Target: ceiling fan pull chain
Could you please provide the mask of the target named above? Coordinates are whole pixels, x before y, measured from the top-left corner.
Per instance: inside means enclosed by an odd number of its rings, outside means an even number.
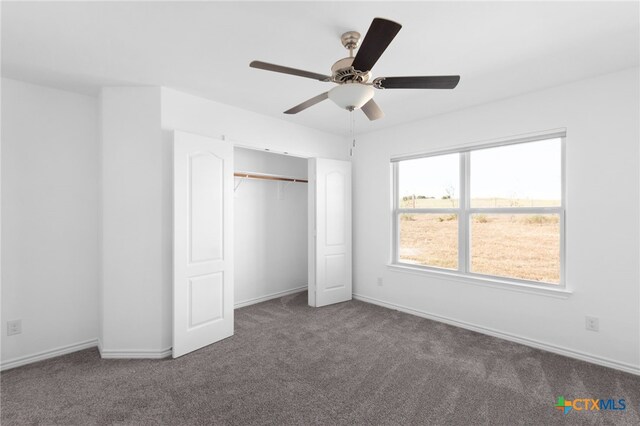
[[[350,154],[351,158],[353,156],[354,148],[356,147],[355,126],[355,118],[354,111],[352,108],[350,111],[350,134],[352,141],[352,146],[350,149]]]
[[[351,111],[352,129],[352,147],[355,148],[356,146],[355,124],[355,115],[353,111]]]

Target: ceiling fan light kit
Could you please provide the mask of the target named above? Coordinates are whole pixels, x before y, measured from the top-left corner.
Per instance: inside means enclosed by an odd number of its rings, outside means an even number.
[[[341,108],[351,111],[359,109],[370,100],[374,97],[374,90],[371,85],[369,85],[353,82],[355,83],[346,83],[332,88],[328,93],[328,97],[337,105]]]
[[[459,76],[378,77],[369,83],[372,75],[371,70],[401,28],[401,24],[382,18],[374,18],[361,44],[360,33],[353,31],[346,32],[341,37],[342,45],[350,52],[350,56],[339,60],[331,67],[332,75],[330,76],[258,61],[252,61],[249,67],[315,79],[324,82],[332,82],[339,85],[330,90],[314,97],[286,111],[285,114],[295,114],[312,106],[328,98],[341,108],[351,111],[361,108],[369,120],[377,120],[385,115],[373,99],[375,89],[454,89],[460,80]],[[354,58],[353,52],[357,49],[357,53]]]

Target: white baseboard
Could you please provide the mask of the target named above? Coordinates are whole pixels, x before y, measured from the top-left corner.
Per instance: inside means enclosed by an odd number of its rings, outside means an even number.
[[[45,351],[8,360],[0,363],[0,372],[21,366],[93,347],[97,347],[99,351],[100,355],[103,359],[162,359],[172,356],[172,349],[168,348],[161,350],[119,350],[103,349],[99,339],[92,339],[86,341],[60,347]],[[239,308],[281,297],[301,292],[307,290],[307,285],[296,288],[274,293],[260,297],[247,300],[235,304],[235,308]]]
[[[98,339],[91,339],[86,341],[76,343],[59,347],[53,349],[40,352],[35,354],[23,356],[5,361],[0,364],[0,371],[3,371],[32,363],[48,359],[86,349],[98,346]]]
[[[373,304],[443,323],[499,338],[546,351],[591,363],[602,366],[611,368],[640,376],[640,366],[621,362],[589,354],[528,338],[519,336],[457,320],[438,315],[428,313],[423,311],[361,295],[353,293],[353,298],[364,302]]]
[[[172,355],[172,348],[168,348],[160,350],[100,350],[100,354],[103,359],[161,359],[166,358]]]
[[[172,355],[172,348],[168,348],[160,351],[142,350],[104,350],[99,346],[101,357],[104,359],[161,359],[169,357]],[[279,292],[256,298],[251,299],[235,304],[234,308],[240,308],[284,296],[297,293],[306,290],[308,286],[304,286],[293,289]]]
[[[172,348],[168,348],[160,351],[140,350],[102,350],[101,346],[99,346],[100,354],[103,359],[161,359],[166,358],[172,355]],[[307,290],[307,285],[297,288],[274,293],[240,302],[234,305],[235,309],[259,303],[284,296],[301,292]]]
[[[277,298],[305,291],[307,290],[307,285],[303,286],[292,289],[274,293],[267,295],[247,300],[236,303],[234,306],[236,309],[244,307],[263,302]]]

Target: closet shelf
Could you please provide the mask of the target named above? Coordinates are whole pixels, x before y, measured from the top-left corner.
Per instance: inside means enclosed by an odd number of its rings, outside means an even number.
[[[250,179],[258,179],[279,181],[299,183],[308,183],[308,179],[303,179],[295,178],[284,176],[268,174],[249,172],[235,172],[234,175],[236,177]]]

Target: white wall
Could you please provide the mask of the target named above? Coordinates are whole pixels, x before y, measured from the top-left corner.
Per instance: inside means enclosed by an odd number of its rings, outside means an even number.
[[[102,357],[160,357],[171,347],[170,324],[168,320],[171,314],[168,296],[164,291],[171,281],[171,265],[170,246],[171,230],[170,177],[169,156],[164,143],[160,126],[160,88],[146,87],[116,87],[103,89],[101,93],[102,171],[102,332],[100,338]]]
[[[348,145],[345,138],[263,115],[162,87],[162,127],[166,130],[180,130],[201,135],[219,138],[223,135],[234,145],[260,149],[269,149],[274,152],[286,152],[305,157],[322,157],[340,159],[348,159]]]
[[[235,147],[234,152],[234,168],[236,172],[253,172],[267,174],[274,174],[284,176],[306,179],[308,172],[308,163],[307,159],[268,152],[261,150]]]
[[[636,68],[464,110],[361,136],[354,158],[354,242],[354,292],[371,300],[404,307],[415,311],[520,339],[531,344],[538,344],[627,370],[640,372],[639,205],[639,72]],[[386,267],[390,257],[390,199],[390,156],[489,140],[561,127],[567,128],[566,160],[567,204],[566,256],[567,285],[574,292],[568,299],[560,299],[469,284],[456,280],[393,271]],[[585,315],[600,317],[600,332],[585,331]],[[383,286],[377,286],[376,277],[383,277]]]
[[[243,305],[307,286],[307,184],[236,178],[237,188],[234,195],[235,248],[234,246],[235,276],[234,288],[236,305]],[[236,171],[241,171],[274,174],[307,179],[307,160],[300,158],[241,148],[235,148],[234,153],[234,165]]]
[[[224,136],[232,143],[240,141],[249,146],[327,157],[345,157],[348,150],[342,138],[165,88],[141,87],[112,87],[103,89],[101,95],[102,171],[102,333],[100,340],[102,357],[164,357],[171,345],[172,285],[172,193],[171,130],[179,130],[217,138]]]
[[[2,323],[2,367],[8,367],[32,360],[39,354],[80,348],[95,345],[98,323],[96,312],[98,308],[98,182],[99,150],[97,124],[99,104],[95,98],[2,78]],[[22,318],[22,334],[6,337],[6,321]]]

